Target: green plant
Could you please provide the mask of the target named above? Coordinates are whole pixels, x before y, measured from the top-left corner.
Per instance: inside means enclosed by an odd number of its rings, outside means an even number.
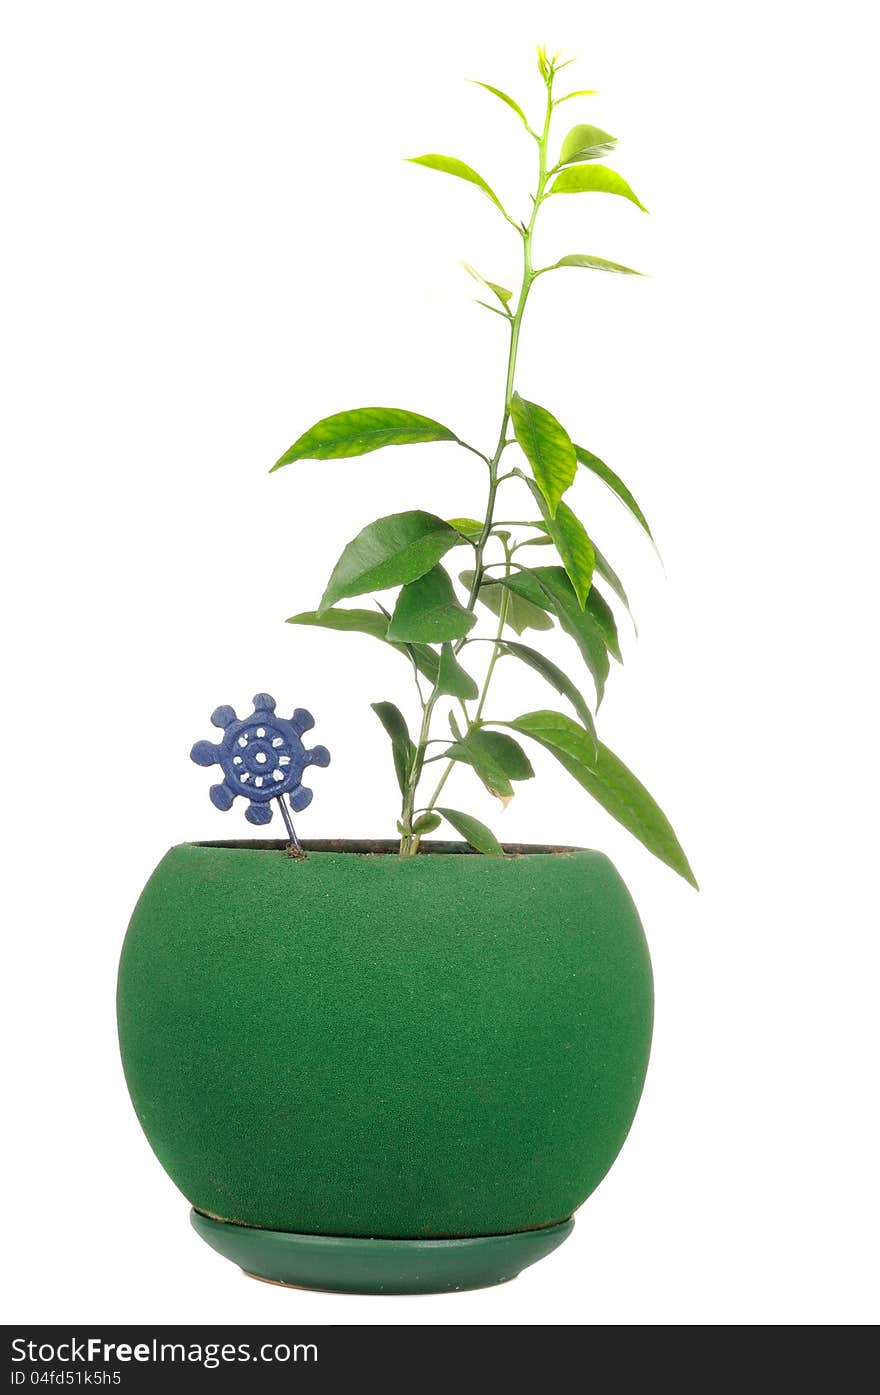
[[[463,763],[506,805],[517,783],[534,775],[518,737],[525,737],[549,750],[580,785],[663,861],[696,885],[683,850],[661,809],[627,767],[598,738],[591,710],[575,683],[551,660],[518,638],[526,629],[549,630],[556,622],[574,641],[591,676],[599,706],[611,663],[621,658],[614,613],[595,581],[598,577],[625,608],[629,604],[622,583],[564,499],[580,466],[603,480],[651,538],[649,525],[629,489],[607,465],[576,443],[550,411],[520,395],[514,382],[524,309],[536,280],[550,272],[569,267],[636,276],[629,267],[580,253],[535,268],[532,241],[541,207],[552,196],[593,191],[619,195],[644,208],[624,178],[600,162],[614,146],[614,137],[592,125],[576,124],[564,138],[555,164],[550,155],[551,118],[560,105],[590,92],[553,93],[556,75],[565,65],[539,48],[537,61],[546,92],[542,123],[536,130],[513,98],[487,83],[478,84],[512,109],[537,147],[538,173],[528,221],[516,221],[482,177],[458,159],[429,153],[412,162],[466,180],[481,190],[522,240],[523,273],[518,295],[467,267],[482,288],[481,305],[506,321],[509,335],[503,409],[495,451],[486,455],[434,420],[401,409],[363,408],[332,415],[310,428],[275,462],[274,470],[304,459],[324,460],[358,456],[389,445],[453,441],[482,461],[489,475],[484,519],[443,519],[429,512],[411,511],[382,518],[366,526],[341,554],[317,610],[290,617],[289,623],[365,633],[394,647],[411,662],[422,713],[414,739],[400,710],[390,701],[372,705],[390,740],[401,797],[401,854],[416,854],[421,837],[447,820],[479,853],[498,854],[502,850],[492,831],[471,815],[439,804],[448,775],[457,763]],[[487,700],[496,665],[510,657],[538,672],[568,701],[577,717],[543,709],[502,721],[487,714]],[[512,480],[529,490],[538,518],[514,522],[496,519],[499,490]],[[342,608],[339,601],[400,587],[393,610]],[[461,600],[442,560],[455,548],[468,548],[473,556],[459,576],[467,597]],[[528,566],[522,562],[523,549],[538,545],[555,546],[561,565]],[[436,707],[447,698],[452,741],[432,736]],[[493,637],[474,635],[479,601],[498,619]],[[481,686],[471,674],[470,661],[483,643],[491,645]],[[443,766],[430,794],[421,796],[423,778],[436,762]],[[518,449],[529,471],[508,462],[511,447]]]

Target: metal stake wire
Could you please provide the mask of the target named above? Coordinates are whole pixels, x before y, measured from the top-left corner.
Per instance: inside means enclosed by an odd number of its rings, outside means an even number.
[[[279,796],[277,802],[292,846],[301,854],[302,848],[295,831],[294,826],[283,796]]]

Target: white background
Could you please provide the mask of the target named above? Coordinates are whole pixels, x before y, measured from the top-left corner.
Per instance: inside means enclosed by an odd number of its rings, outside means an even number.
[[[4,754],[7,1117],[3,1280],[7,1320],[644,1324],[851,1323],[875,1320],[877,915],[876,780],[877,277],[875,71],[864,3],[522,3],[413,4],[33,3],[6,10],[0,78],[4,139]],[[248,1282],[189,1231],[186,1204],[152,1157],[128,1103],[116,1051],[113,1004],[116,961],[129,911],[153,865],[174,841],[246,835],[240,813],[219,815],[187,753],[217,702],[246,703],[258,689],[313,709],[334,764],[314,773],[315,805],[299,822],[304,836],[390,835],[396,812],[388,752],[368,702],[411,700],[406,666],[371,640],[285,628],[284,616],[315,604],[342,544],[378,514],[421,506],[445,516],[481,511],[483,466],[449,445],[266,472],[281,450],[322,414],[368,403],[406,406],[440,419],[484,448],[495,440],[502,380],[503,325],[473,305],[463,257],[504,283],[516,275],[518,240],[476,190],[401,161],[435,149],[472,162],[517,210],[526,212],[533,148],[511,113],[462,79],[494,81],[537,110],[536,40],[579,56],[570,79],[603,95],[563,107],[559,121],[592,120],[622,137],[615,163],[653,213],[649,219],[621,199],[554,199],[543,218],[539,256],[585,250],[652,272],[642,282],[567,271],[538,282],[526,320],[519,385],[630,481],[655,527],[667,575],[613,499],[582,477],[572,500],[629,584],[642,631],[610,683],[600,729],[668,809],[703,884],[699,897],[630,840],[547,758],[501,819],[461,772],[449,788],[508,839],[601,845],[617,860],[642,910],[657,972],[657,1030],[647,1091],[627,1148],[560,1251],[508,1287],[445,1298],[360,1299],[285,1291]],[[501,715],[547,704],[538,678],[497,685]]]

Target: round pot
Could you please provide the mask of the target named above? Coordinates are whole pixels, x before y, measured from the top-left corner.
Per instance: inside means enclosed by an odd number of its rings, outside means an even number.
[[[119,1037],[127,1082],[140,1122],[160,1162],[193,1206],[193,1222],[204,1239],[258,1277],[321,1288],[374,1292],[439,1291],[499,1282],[554,1248],[571,1229],[571,1215],[603,1178],[625,1140],[639,1100],[649,1056],[653,1004],[651,964],[639,917],[618,872],[604,854],[576,849],[508,848],[504,857],[481,857],[460,844],[424,843],[418,856],[401,859],[394,843],[306,843],[302,862],[288,856],[283,842],[188,843],[171,849],[149,879],[132,916],[121,957],[118,990]]]

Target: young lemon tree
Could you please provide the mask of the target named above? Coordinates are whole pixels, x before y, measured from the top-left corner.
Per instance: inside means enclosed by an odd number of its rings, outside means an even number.
[[[626,266],[578,251],[537,267],[532,256],[535,230],[544,203],[559,195],[611,193],[644,208],[627,182],[604,162],[616,139],[593,124],[574,124],[554,155],[550,130],[556,109],[589,91],[556,92],[557,74],[568,65],[538,49],[538,66],[545,90],[542,120],[534,127],[515,99],[488,83],[477,84],[510,108],[536,146],[537,174],[528,220],[517,221],[478,172],[457,158],[429,153],[412,162],[469,182],[488,197],[522,242],[522,278],[516,293],[467,267],[482,289],[480,304],[507,322],[508,340],[503,407],[494,450],[485,453],[433,419],[399,408],[367,407],[333,414],[305,431],[273,466],[274,471],[304,459],[325,460],[359,456],[387,446],[453,441],[481,461],[488,481],[484,518],[443,519],[431,512],[411,509],[369,523],[343,550],[316,610],[293,615],[288,623],[366,634],[395,648],[411,664],[420,708],[414,736],[402,712],[391,701],[372,704],[388,736],[402,802],[398,825],[401,855],[416,855],[421,838],[446,821],[480,853],[496,856],[503,851],[494,833],[472,815],[440,802],[454,765],[463,763],[504,805],[534,772],[519,737],[543,745],[584,789],[658,857],[696,886],[688,861],[670,824],[653,798],[620,759],[598,738],[592,709],[577,683],[537,648],[520,640],[525,631],[547,632],[557,624],[573,640],[591,679],[598,709],[612,661],[621,657],[615,618],[603,587],[627,608],[627,596],[619,578],[564,498],[581,466],[606,484],[650,539],[648,522],[629,489],[609,466],[575,441],[551,412],[518,392],[517,361],[524,310],[537,280],[565,267],[625,275],[639,274]],[[572,714],[549,708],[501,719],[491,714],[487,701],[497,664],[511,658],[537,672],[570,706]],[[532,495],[535,518],[513,521],[497,515],[504,485],[519,480]],[[344,607],[339,602],[399,587],[390,611],[377,599],[373,609]],[[555,549],[559,561],[536,566],[523,560],[536,545]],[[491,635],[476,634],[479,604],[497,621]],[[472,673],[484,645],[489,646],[480,684]],[[434,735],[439,715],[452,738]],[[447,568],[455,556],[460,594]],[[466,566],[457,562],[459,552],[469,553]]]

